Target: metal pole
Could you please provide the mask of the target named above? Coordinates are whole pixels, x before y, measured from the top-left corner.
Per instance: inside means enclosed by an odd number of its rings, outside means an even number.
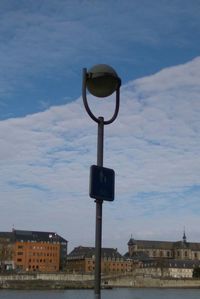
[[[102,207],[103,201],[98,199],[96,199],[96,219],[95,250],[95,289],[94,287],[95,293],[95,299],[101,299],[101,260],[102,230]],[[98,130],[97,151],[97,166],[99,166],[103,167],[103,151],[104,131],[104,118],[99,116],[98,121]]]
[[[88,104],[86,91],[87,85],[87,80],[93,80],[92,76],[94,71],[88,73],[86,68],[83,69],[82,95],[85,108],[88,114],[94,121],[98,123],[98,127],[97,160],[97,166],[103,167],[103,154],[104,132],[104,125],[110,124],[115,120],[117,116],[119,111],[120,97],[120,92],[121,80],[113,71],[109,66],[106,66],[106,72],[104,69],[99,74],[99,70],[95,70],[100,76],[99,78],[105,79],[107,75],[111,76],[117,85],[115,90],[110,86],[112,92],[116,91],[116,101],[115,110],[113,116],[108,120],[104,121],[104,117],[96,117],[92,112]],[[96,219],[95,242],[95,283],[94,287],[95,293],[95,299],[101,299],[101,254],[102,232],[102,210],[103,200],[96,198],[95,203],[96,201]],[[108,96],[105,93],[104,97]],[[93,93],[91,94],[96,95],[96,93]],[[95,80],[95,75],[94,78]]]

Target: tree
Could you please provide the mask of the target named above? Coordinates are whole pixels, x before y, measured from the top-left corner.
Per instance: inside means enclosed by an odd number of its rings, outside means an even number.
[[[200,267],[196,266],[193,271],[193,278],[200,278]]]
[[[3,272],[6,270],[6,262],[10,260],[11,260],[12,256],[12,251],[11,247],[9,243],[6,239],[2,238],[0,240],[0,271]]]

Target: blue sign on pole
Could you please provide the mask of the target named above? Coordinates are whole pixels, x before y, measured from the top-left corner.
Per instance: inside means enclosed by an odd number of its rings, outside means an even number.
[[[100,199],[98,200],[113,201],[114,199],[115,179],[115,173],[113,169],[111,169],[94,165],[93,164],[90,168],[90,187],[89,194],[91,198]]]

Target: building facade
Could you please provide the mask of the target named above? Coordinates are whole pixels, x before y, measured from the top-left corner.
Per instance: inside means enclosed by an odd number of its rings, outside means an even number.
[[[180,278],[192,278],[193,276],[193,272],[195,268],[200,266],[200,261],[194,260],[195,261],[189,260],[170,260],[168,259],[163,261],[155,260],[151,260],[149,259],[140,264],[140,266],[137,270],[137,274],[143,275],[145,277],[152,277],[175,278],[179,279]]]
[[[23,242],[17,241],[14,245],[14,253],[13,257],[15,268],[19,270],[31,271],[48,272],[55,272],[59,271],[60,267],[60,243],[36,242]]]

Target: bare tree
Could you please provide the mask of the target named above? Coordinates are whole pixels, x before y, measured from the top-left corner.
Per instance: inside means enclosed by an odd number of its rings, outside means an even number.
[[[0,271],[2,272],[6,271],[7,263],[7,262],[12,260],[12,246],[10,242],[5,238],[0,238]]]

